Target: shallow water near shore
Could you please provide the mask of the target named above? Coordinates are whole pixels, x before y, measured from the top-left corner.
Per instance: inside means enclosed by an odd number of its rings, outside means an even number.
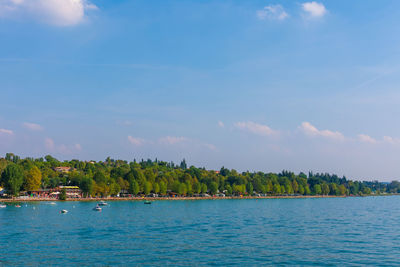
[[[47,202],[21,203],[21,208],[15,207],[15,203],[8,203],[6,208],[0,209],[0,265],[84,265],[88,266],[123,265],[284,265],[397,265],[400,258],[400,196],[383,197],[292,199],[201,200],[163,201],[155,201],[150,206],[138,201],[118,201],[112,202],[100,212],[93,211],[96,202],[57,202],[55,206]],[[67,214],[60,214],[61,209],[69,210]]]

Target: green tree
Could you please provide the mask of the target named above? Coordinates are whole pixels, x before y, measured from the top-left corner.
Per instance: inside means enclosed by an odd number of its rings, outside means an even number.
[[[204,184],[201,184],[201,193],[204,193],[202,194],[207,193],[208,189],[206,184],[202,183]]]
[[[201,192],[201,184],[197,181],[195,182],[194,182],[192,187],[193,193],[198,194]]]
[[[179,184],[178,193],[180,195],[186,195],[187,191],[187,188],[185,183],[181,183]]]
[[[2,182],[8,192],[17,197],[19,193],[22,185],[24,181],[23,171],[21,167],[19,165],[12,163],[10,163],[5,169],[2,174]]]
[[[281,186],[277,183],[276,182],[273,186],[273,192],[276,196],[277,195],[281,194]]]
[[[38,190],[40,187],[42,178],[42,174],[40,170],[35,166],[33,166],[28,172],[26,176],[26,183],[25,188],[27,191],[31,191]]]
[[[216,182],[212,182],[210,185],[210,191],[211,195],[215,195],[218,191],[218,184]]]
[[[330,189],[329,190],[329,185],[325,183],[323,183],[321,187],[322,193],[324,195],[329,195]]]
[[[249,195],[253,195],[253,185],[250,181],[249,183],[247,183],[246,187],[246,191],[247,191]]]
[[[131,180],[129,186],[129,192],[134,195],[138,195],[139,191],[140,187],[139,189],[139,185],[137,181],[135,180]]]
[[[304,195],[305,191],[304,187],[302,187],[304,186],[300,184],[298,187],[298,193],[302,195]]]
[[[119,194],[121,190],[121,188],[118,183],[114,182],[113,181],[110,185],[110,194],[113,196],[115,196]]]
[[[147,181],[146,183],[145,181],[144,188],[144,194],[147,195],[151,192],[152,188],[152,186],[151,182]]]
[[[347,190],[343,184],[339,186],[339,189],[340,195],[346,195],[347,191]]]
[[[92,194],[93,190],[93,181],[92,179],[88,177],[83,177],[85,178],[81,179],[79,186],[82,191],[83,195],[86,197]]]
[[[154,193],[158,194],[160,191],[160,187],[159,183],[155,183],[153,187],[153,189]]]
[[[232,195],[232,187],[228,184],[225,185],[226,193],[228,195]]]
[[[298,193],[299,191],[299,186],[296,180],[293,180],[292,186],[293,190],[294,193]]]
[[[322,192],[321,187],[319,184],[315,184],[313,188],[313,194],[317,195],[321,195]]]
[[[167,186],[162,180],[160,183],[160,194],[162,195],[166,195],[167,191]]]
[[[64,188],[63,187],[59,195],[59,200],[66,200],[67,198],[66,189]]]

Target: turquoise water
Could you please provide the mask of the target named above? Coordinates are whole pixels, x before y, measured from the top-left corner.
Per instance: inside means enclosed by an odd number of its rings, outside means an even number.
[[[10,206],[0,210],[0,265],[81,265],[92,266],[115,265],[258,265],[343,265],[400,265],[400,196],[383,197],[307,199],[222,200],[178,201],[157,201],[145,206],[142,202],[110,202],[110,207],[104,207],[102,212],[91,211],[95,202],[59,202],[55,205],[44,203],[23,203],[21,208]],[[68,214],[59,214],[60,209],[68,209]]]

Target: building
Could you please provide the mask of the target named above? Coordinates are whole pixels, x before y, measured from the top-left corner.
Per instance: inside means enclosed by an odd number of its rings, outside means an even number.
[[[60,166],[62,167],[55,167],[54,170],[58,172],[67,173],[73,169],[70,167],[64,167]]]

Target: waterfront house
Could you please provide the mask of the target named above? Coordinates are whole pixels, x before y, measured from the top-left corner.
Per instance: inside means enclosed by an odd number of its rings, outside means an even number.
[[[70,167],[65,167],[61,166],[59,167],[55,167],[54,170],[58,172],[67,173],[71,171],[73,169]]]

